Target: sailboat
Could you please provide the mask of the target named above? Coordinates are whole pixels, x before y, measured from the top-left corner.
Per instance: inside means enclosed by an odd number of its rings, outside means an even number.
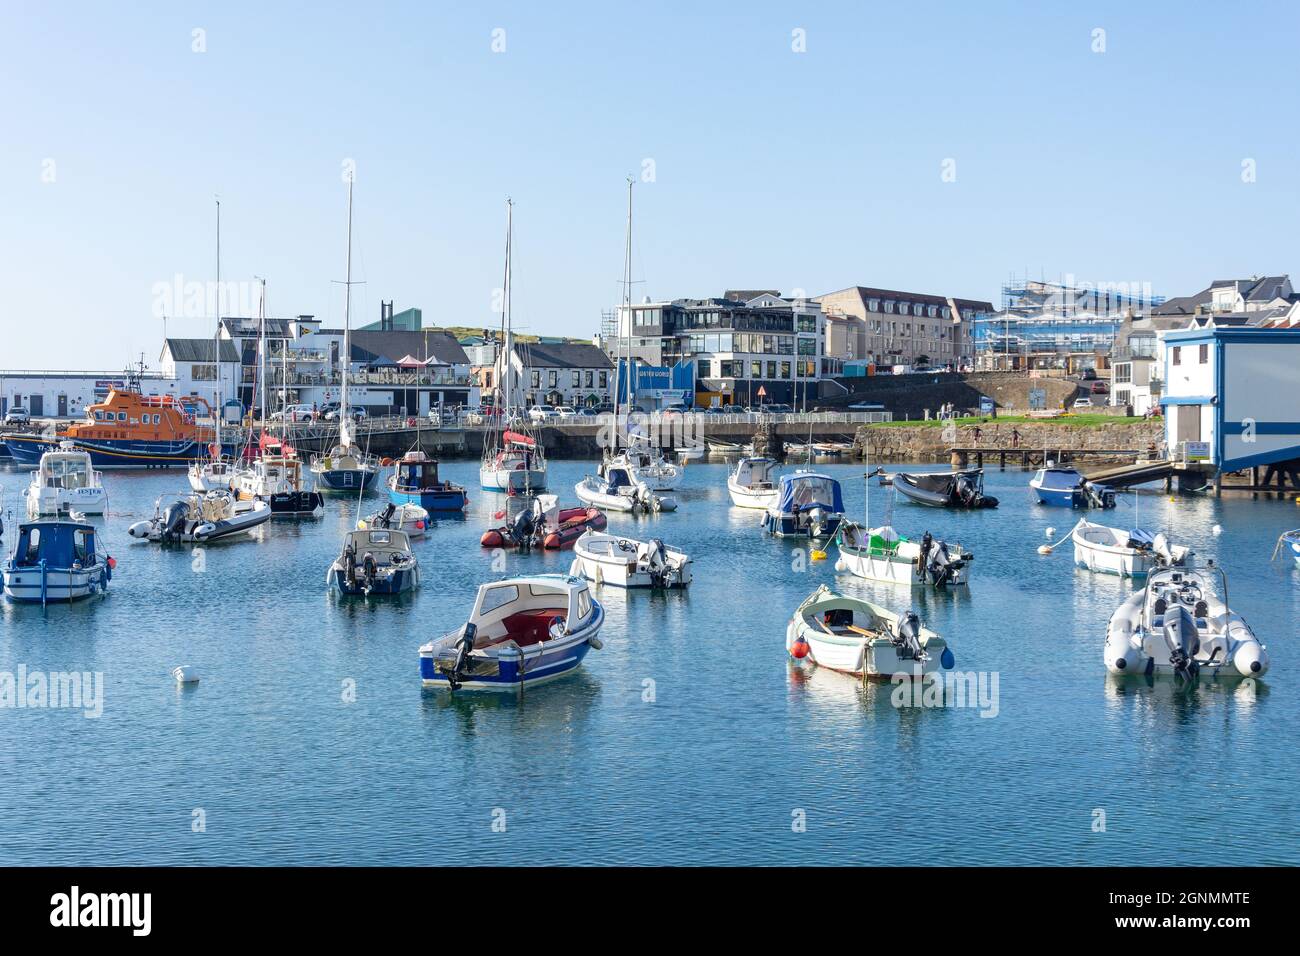
[[[633,366],[631,343],[632,316],[631,307],[632,216],[632,190],[634,181],[630,176],[627,181],[628,193],[624,279],[623,316],[618,325],[616,366],[626,358],[621,371],[616,367],[615,410],[615,426],[623,415],[629,423],[626,429],[625,447],[621,452],[618,447],[618,427],[614,431],[612,452],[607,450],[599,467],[597,477],[608,480],[613,472],[622,472],[631,477],[634,483],[642,483],[652,492],[674,491],[683,474],[683,468],[667,460],[661,449],[636,427],[630,424],[630,417],[634,404]],[[628,324],[625,350],[623,320]],[[626,394],[619,388],[620,378],[626,383]]]
[[[546,461],[543,447],[531,432],[526,419],[521,416],[518,422],[512,422],[513,341],[512,334],[512,200],[507,199],[507,229],[502,310],[502,333],[503,347],[498,355],[496,394],[501,412],[499,419],[495,417],[486,437],[480,473],[480,485],[484,490],[521,493],[534,492],[546,488]]]
[[[220,208],[220,200],[216,199],[216,330],[213,341],[214,347],[214,400],[213,409],[214,439],[207,449],[208,454],[191,462],[188,469],[188,481],[193,490],[200,493],[229,489],[237,471],[232,461],[225,457],[221,434],[223,407],[221,392],[221,363],[220,359],[221,327]]]
[[[259,455],[233,479],[231,486],[240,501],[260,500],[268,503],[274,516],[312,516],[323,506],[321,493],[306,487],[302,472],[302,463],[295,449],[286,442],[283,435],[277,437],[266,431],[265,316],[265,283],[263,279],[260,303],[259,373],[263,422],[258,443]]]
[[[313,457],[309,467],[320,488],[327,491],[356,492],[370,488],[378,474],[380,466],[378,458],[364,452],[357,446],[353,434],[354,423],[349,404],[348,380],[351,357],[350,344],[350,293],[351,279],[353,184],[350,177],[348,189],[348,240],[345,294],[343,355],[340,400],[338,413],[339,439],[326,455]]]

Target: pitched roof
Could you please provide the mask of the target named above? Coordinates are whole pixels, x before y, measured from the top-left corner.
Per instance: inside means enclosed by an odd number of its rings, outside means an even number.
[[[214,340],[207,338],[198,339],[178,338],[166,338],[164,348],[164,354],[170,353],[172,360],[179,362],[213,362]],[[239,355],[231,341],[227,339],[221,339],[220,362],[239,363]]]
[[[727,290],[723,293],[725,299],[736,302],[746,302],[764,295],[770,295],[781,299],[781,293],[777,290],[768,289],[752,290],[739,289],[741,290]]]
[[[447,332],[437,329],[416,330],[354,330],[350,333],[351,361],[369,364],[396,364],[402,359],[409,356],[425,361],[431,358],[438,364],[448,365],[469,364],[469,360],[460,344]],[[343,335],[343,329],[321,329],[314,336]]]
[[[589,343],[520,343],[515,345],[515,350],[527,366],[558,368],[613,368],[613,363],[603,350]]]
[[[928,305],[932,304],[942,306],[947,305],[950,297],[939,295],[907,292],[869,287],[855,286],[814,297],[814,301],[818,301],[826,296],[843,292],[855,292],[862,301],[872,298],[901,300]],[[993,312],[992,302],[952,297],[952,301],[959,309],[976,311]]]

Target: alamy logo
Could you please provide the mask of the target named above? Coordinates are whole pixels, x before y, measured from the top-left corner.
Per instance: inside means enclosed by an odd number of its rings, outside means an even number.
[[[55,927],[131,927],[134,936],[149,936],[151,929],[151,893],[90,893],[82,894],[78,886],[74,885],[69,893],[58,893],[51,897],[52,909],[49,922]]]
[[[20,664],[16,672],[0,671],[0,709],[81,709],[85,718],[92,719],[99,718],[103,712],[103,672],[56,672],[28,671],[26,664]]]

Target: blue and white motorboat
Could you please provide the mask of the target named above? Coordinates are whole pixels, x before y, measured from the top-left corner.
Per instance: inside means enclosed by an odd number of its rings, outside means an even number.
[[[1050,506],[1076,508],[1113,508],[1117,505],[1115,492],[1107,486],[1087,481],[1082,474],[1072,468],[1058,467],[1050,464],[1046,467],[1038,470],[1028,483],[1039,503]]]
[[[844,509],[841,486],[838,481],[825,474],[802,470],[780,478],[777,499],[764,513],[763,528],[770,534],[781,537],[829,538],[835,534],[843,518]]]
[[[327,573],[327,582],[343,595],[350,596],[394,595],[413,590],[420,585],[420,568],[406,532],[395,529],[358,529],[347,533],[340,556],[332,563]]]
[[[1277,554],[1284,550],[1293,558],[1297,566],[1300,567],[1300,529],[1296,529],[1284,533],[1280,536],[1276,544],[1273,557],[1276,558]]]
[[[13,552],[0,569],[4,594],[12,600],[22,602],[66,602],[105,593],[115,565],[115,560],[97,550],[97,528],[81,521],[42,519],[21,524]]]
[[[422,646],[419,653],[423,686],[462,690],[517,691],[564,675],[578,668],[589,650],[602,648],[598,635],[606,614],[601,604],[591,595],[587,582],[577,577],[547,574],[510,578],[480,586],[468,623]]]
[[[463,512],[468,504],[468,496],[464,488],[448,480],[440,480],[438,472],[438,462],[420,451],[410,451],[401,459],[396,462],[394,472],[387,480],[390,500],[395,504],[416,504],[430,512]]]
[[[91,454],[65,441],[58,448],[44,453],[26,491],[28,517],[55,516],[76,512],[85,515],[102,515],[106,509],[107,499],[100,473],[93,468]]]

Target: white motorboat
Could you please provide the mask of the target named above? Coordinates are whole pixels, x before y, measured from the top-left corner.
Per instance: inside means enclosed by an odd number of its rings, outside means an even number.
[[[267,522],[271,517],[271,508],[266,502],[258,500],[239,501],[230,491],[214,490],[203,494],[195,493],[161,496],[155,504],[155,514],[152,518],[132,524],[127,533],[134,538],[156,542],[211,542],[239,535]]]
[[[702,460],[705,455],[705,447],[702,445],[688,445],[675,448],[674,452],[681,463],[685,464],[689,462]]]
[[[569,573],[600,584],[607,584],[620,587],[686,588],[692,581],[691,560],[684,552],[667,546],[657,539],[643,541],[590,530],[578,538],[574,546],[574,560]]]
[[[75,512],[82,514],[103,514],[107,504],[107,496],[101,480],[101,474],[93,468],[91,453],[77,448],[73,442],[61,442],[56,449],[44,452],[26,490],[27,512],[30,517],[53,516]]]
[[[1204,569],[1162,568],[1149,573],[1145,586],[1126,599],[1111,616],[1106,635],[1103,658],[1108,672],[1119,675],[1172,676],[1181,682],[1192,682],[1198,675],[1229,678],[1261,678],[1270,666],[1265,647],[1242,618],[1228,604],[1226,576],[1211,560]]]
[[[682,477],[683,467],[666,460],[659,448],[651,444],[645,437],[635,433],[628,434],[628,448],[602,462],[598,473],[602,476],[612,469],[624,469],[633,477],[642,482],[653,492],[674,490]]]
[[[796,609],[787,627],[786,648],[792,657],[866,679],[887,681],[898,675],[912,676],[933,674],[940,670],[951,670],[955,663],[954,655],[943,638],[923,625],[914,612],[895,613],[863,600],[839,594],[822,585]]]
[[[384,529],[360,529],[347,533],[341,553],[328,568],[326,581],[342,594],[348,596],[394,595],[416,589],[420,583],[420,570],[417,558],[411,547],[409,538],[404,531]]]
[[[1090,571],[1113,574],[1130,578],[1143,577],[1157,567],[1191,567],[1194,563],[1194,554],[1189,547],[1170,544],[1162,532],[1154,536],[1141,529],[1128,530],[1097,524],[1081,519],[1071,531],[1075,564]]]
[[[766,509],[776,504],[778,491],[774,478],[779,465],[774,459],[766,457],[744,457],[739,460],[727,479],[727,486],[732,503],[737,507],[759,509]]]
[[[840,556],[836,563],[836,570],[869,580],[900,584],[929,585],[941,588],[967,585],[974,555],[956,543],[950,544],[932,537],[928,531],[918,540],[909,540],[887,525],[865,531],[857,523],[847,522],[841,524],[835,539]]]
[[[1293,558],[1297,566],[1300,567],[1300,528],[1280,534],[1273,553],[1273,560],[1283,551]]]
[[[268,503],[273,514],[290,516],[313,515],[323,506],[323,498],[319,492],[307,487],[303,479],[302,463],[295,452],[268,434],[262,437],[262,453],[246,468],[241,470],[232,482],[232,488],[240,499],[245,501],[260,500]]]
[[[583,503],[603,510],[633,513],[674,511],[677,505],[673,497],[654,493],[644,482],[631,476],[628,470],[620,467],[608,467],[604,476],[587,476],[575,486],[575,493]]]
[[[603,647],[598,635],[605,618],[604,608],[592,595],[585,581],[560,575],[530,575],[481,585],[468,622],[419,648],[422,683],[426,687],[443,687],[452,691],[465,690],[517,691],[576,671],[589,650]]]
[[[705,439],[705,445],[709,454],[718,456],[737,455],[753,455],[753,443],[742,444],[710,439]]]
[[[391,502],[382,509],[358,520],[357,525],[358,530],[399,530],[411,537],[422,537],[430,526],[430,514],[425,508],[413,503],[397,503]]]
[[[191,489],[200,493],[216,490],[229,490],[239,470],[232,460],[224,457],[193,460],[188,469],[188,479]]]

